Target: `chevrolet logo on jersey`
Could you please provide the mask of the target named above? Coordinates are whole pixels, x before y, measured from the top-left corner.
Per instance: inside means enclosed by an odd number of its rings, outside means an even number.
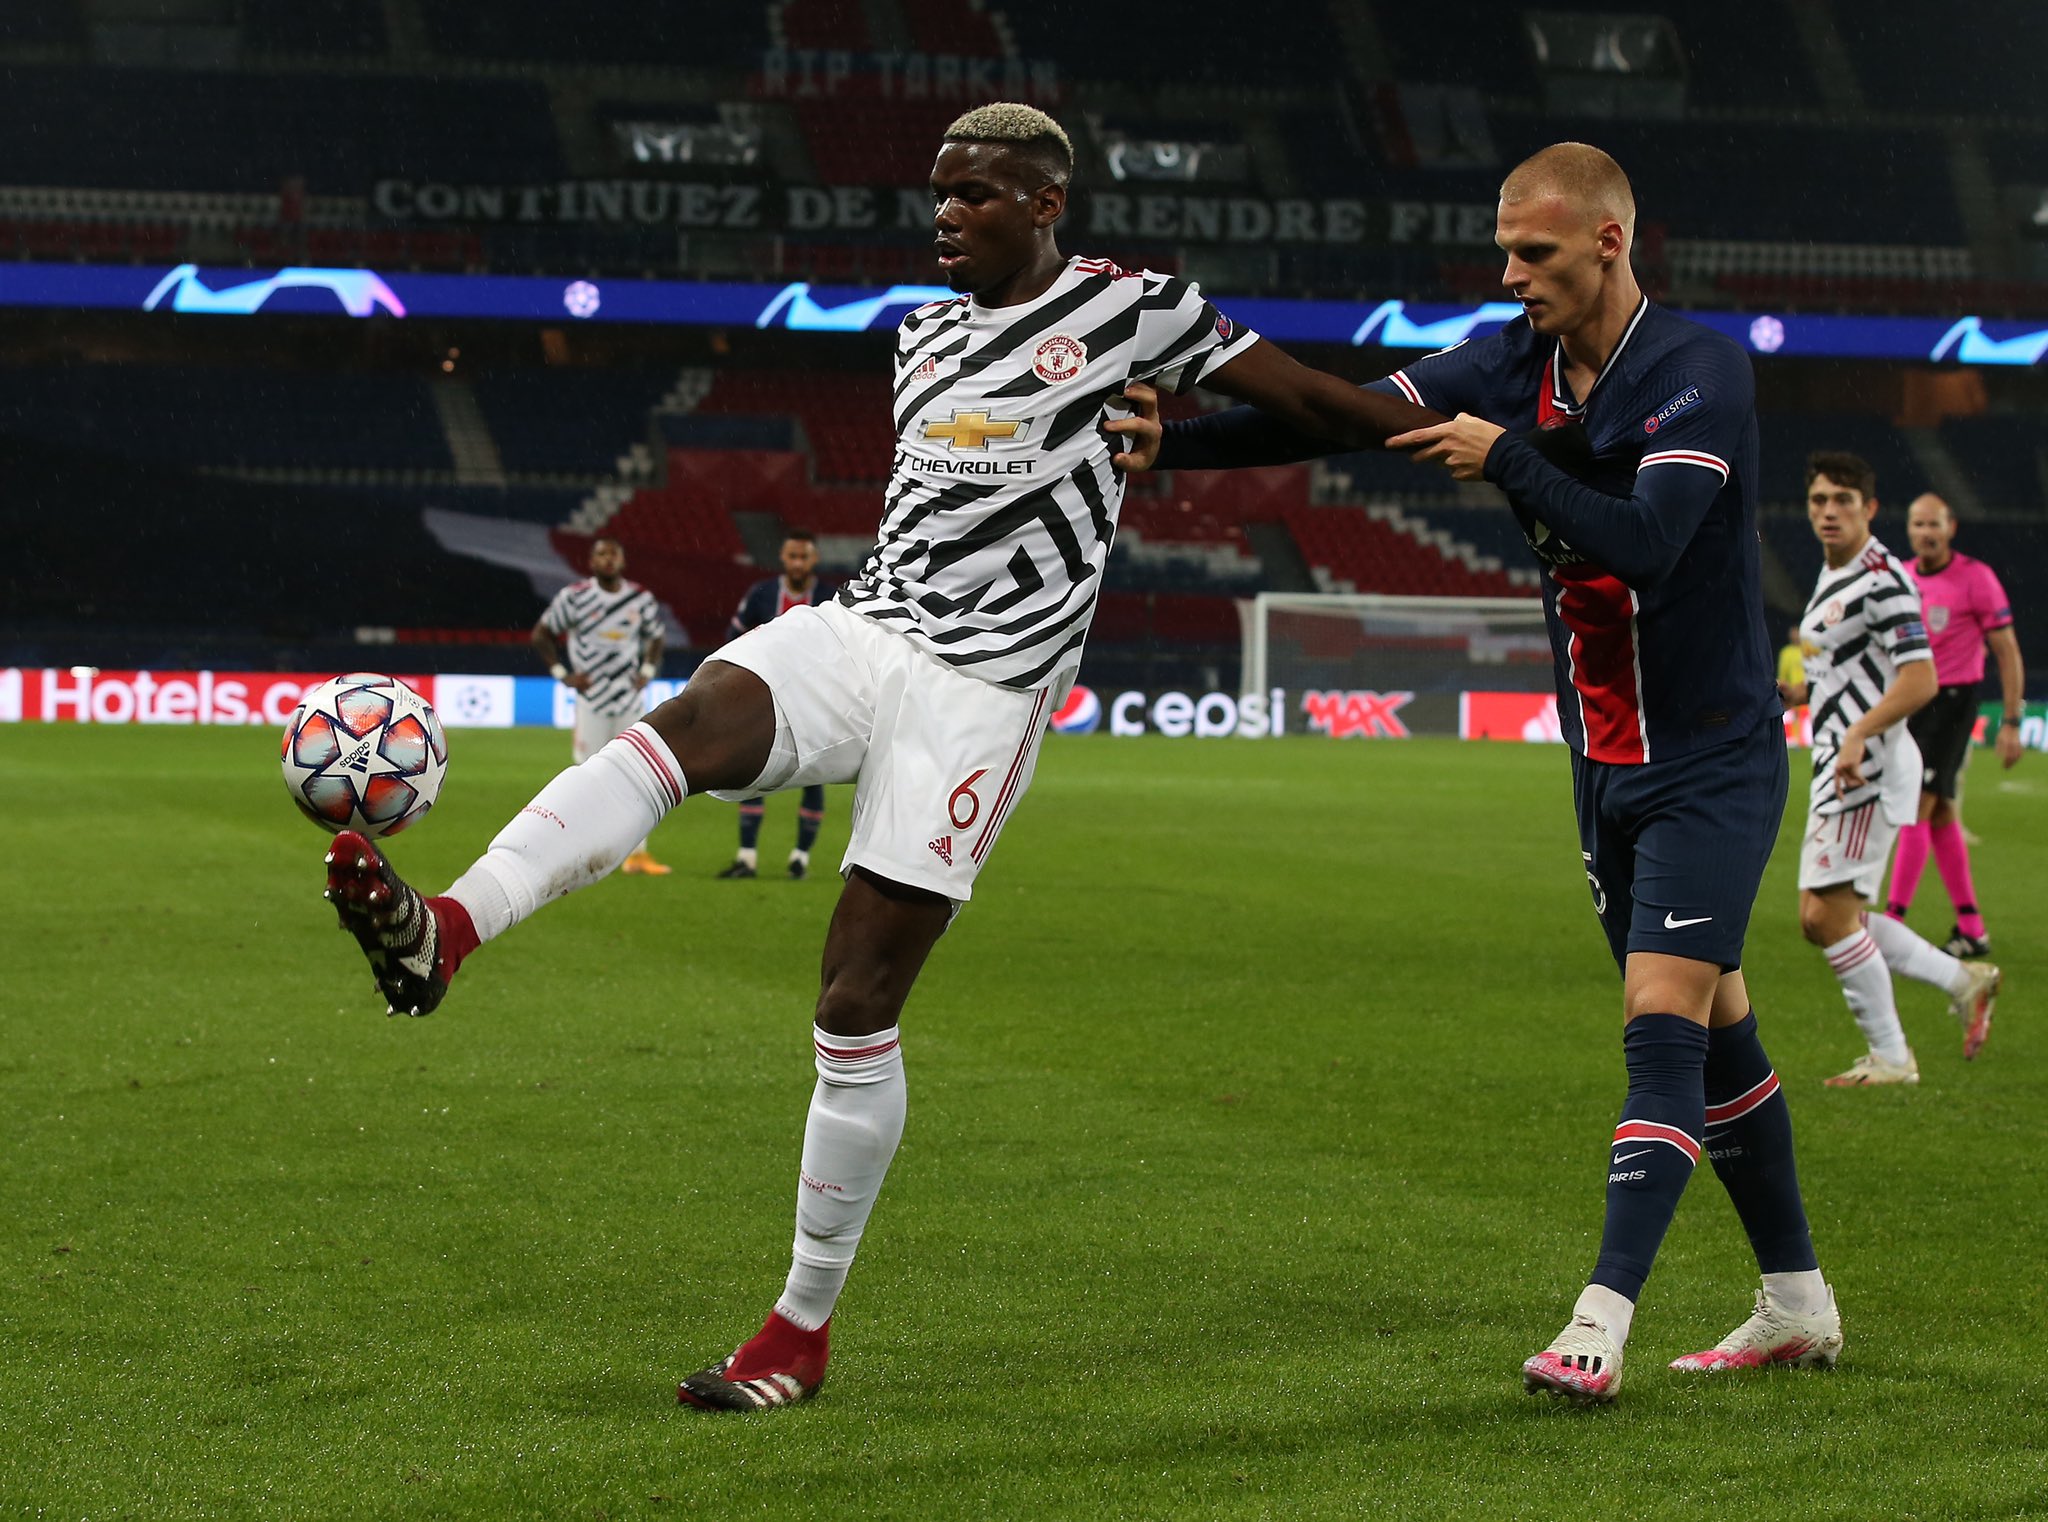
[[[928,420],[924,426],[924,438],[945,441],[952,450],[985,451],[989,439],[1021,439],[1027,436],[1028,420],[992,418],[986,409],[961,410],[955,409],[948,420]]]

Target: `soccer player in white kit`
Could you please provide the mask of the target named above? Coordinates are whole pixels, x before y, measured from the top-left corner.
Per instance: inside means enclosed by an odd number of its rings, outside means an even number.
[[[1813,772],[1799,874],[1801,928],[1807,939],[1823,949],[1870,1049],[1845,1071],[1825,1081],[1834,1088],[1918,1083],[1919,1070],[1896,1011],[1893,972],[1941,987],[1965,1033],[1965,1057],[1975,1057],[1988,1033],[2000,975],[1990,964],[1959,962],[1886,915],[1865,912],[1876,895],[1898,829],[1915,821],[1922,760],[1905,721],[1935,695],[1936,681],[1918,593],[1902,564],[1870,532],[1878,505],[1873,470],[1856,455],[1823,451],[1809,457],[1807,498],[1810,521],[1825,561],[1799,627],[1806,647],[1804,693],[1812,714]]]
[[[957,298],[921,307],[903,319],[893,370],[897,452],[878,544],[834,603],[794,609],[722,648],[681,694],[542,790],[444,896],[428,899],[402,882],[369,840],[344,833],[328,855],[328,894],[368,957],[392,1011],[430,1012],[465,955],[548,902],[605,875],[665,812],[698,790],[743,797],[820,782],[858,781],[841,893],[827,936],[813,1032],[818,1078],[803,1138],[791,1272],[766,1324],[728,1358],[683,1380],[681,1400],[712,1409],[780,1408],[811,1394],[824,1376],[830,1319],[905,1121],[905,1084],[898,1015],[923,962],[960,906],[1030,782],[1048,718],[1074,680],[1124,492],[1114,435],[1134,430],[1125,389],[1148,379],[1175,389],[1201,381],[1322,438],[1366,448],[1442,415],[1305,367],[1231,322],[1186,281],[1061,255],[1054,239],[1074,161],[1065,131],[1035,108],[1000,103],[966,113],[948,130],[931,175],[937,262]]]
[[[659,605],[647,588],[624,578],[625,552],[619,540],[604,535],[591,542],[588,578],[572,582],[557,593],[531,631],[530,642],[552,676],[575,692],[571,756],[580,764],[623,733],[642,713],[641,693],[658,670],[667,637]],[[620,865],[624,872],[660,876],[672,871],[653,857],[644,838]]]

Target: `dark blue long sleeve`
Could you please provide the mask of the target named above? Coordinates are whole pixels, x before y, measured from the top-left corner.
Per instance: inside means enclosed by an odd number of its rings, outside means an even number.
[[[1659,464],[1637,471],[1633,494],[1626,498],[1609,495],[1576,480],[1553,466],[1526,438],[1504,433],[1490,450],[1485,465],[1485,477],[1503,489],[1518,509],[1629,587],[1646,588],[1663,580],[1678,564],[1723,485],[1724,476],[1702,465],[1681,463]]]
[[[1352,450],[1356,447],[1307,435],[1256,408],[1241,406],[1191,419],[1164,423],[1160,452],[1154,468],[1164,470],[1238,468],[1296,463]]]

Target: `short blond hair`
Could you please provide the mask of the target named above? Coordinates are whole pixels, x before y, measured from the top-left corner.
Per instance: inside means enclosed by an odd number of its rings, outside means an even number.
[[[1071,138],[1055,119],[1033,106],[1015,102],[994,102],[969,110],[953,120],[943,136],[946,141],[979,142],[1012,145],[1041,158],[1048,169],[1057,170],[1056,180],[1063,185],[1071,175],[1075,160]]]
[[[1555,195],[1600,220],[1615,220],[1632,242],[1637,211],[1631,186],[1621,167],[1607,152],[1586,143],[1564,142],[1545,147],[1512,170],[1500,187],[1500,201],[1509,204]]]

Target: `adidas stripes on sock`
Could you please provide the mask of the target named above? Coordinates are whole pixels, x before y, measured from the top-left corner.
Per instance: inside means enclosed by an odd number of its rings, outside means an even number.
[[[792,1267],[775,1311],[800,1328],[816,1331],[828,1320],[849,1273],[858,1244],[901,1137],[905,1119],[907,1090],[897,1028],[858,1037],[837,1036],[814,1027],[817,1077],[803,1144]]]
[[[1825,948],[1825,954],[1843,990],[1844,997],[1873,1055],[1889,1063],[1904,1064],[1911,1056],[1897,1013],[1890,970],[1876,941],[1867,929],[1859,927],[1853,934]]]
[[[1815,1270],[1817,1263],[1798,1182],[1789,1110],[1775,1071],[1760,1041],[1753,1012],[1736,1024],[1709,1031],[1704,1073],[1706,1152],[1748,1235],[1761,1272],[1767,1276]]]
[[[1612,1145],[1607,1174],[1605,1226],[1591,1283],[1637,1300],[1699,1154],[1705,1128],[1704,1067],[1708,1046],[1707,1029],[1678,1015],[1655,1013],[1636,1016],[1625,1027],[1623,1046],[1630,1084]]]
[[[446,893],[469,911],[480,941],[490,940],[551,901],[609,875],[687,793],[687,784],[673,754],[651,726],[638,722],[585,761],[557,775],[494,839],[486,853]]]

